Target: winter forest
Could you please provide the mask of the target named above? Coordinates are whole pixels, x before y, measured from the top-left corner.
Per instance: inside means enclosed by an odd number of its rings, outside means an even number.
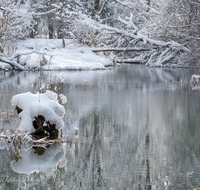
[[[0,177],[0,189],[70,189],[119,190],[123,189],[138,190],[183,190],[200,189],[200,142],[199,138],[200,132],[199,124],[200,94],[200,0],[0,0]]]
[[[11,64],[15,64],[15,59],[20,54],[14,55],[16,52],[16,42],[20,40],[33,39],[62,39],[62,48],[66,47],[65,39],[71,39],[75,45],[89,47],[95,51],[95,48],[106,49],[107,53],[103,52],[116,62],[123,59],[134,59],[151,66],[165,66],[184,67],[198,64],[199,39],[199,18],[200,2],[197,0],[133,0],[68,0],[12,0],[4,1],[2,0],[0,10],[0,24],[1,28],[0,43],[1,61]],[[12,59],[6,59],[11,55]]]

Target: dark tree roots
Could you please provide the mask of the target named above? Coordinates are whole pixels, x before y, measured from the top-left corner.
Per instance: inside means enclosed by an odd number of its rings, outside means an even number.
[[[38,115],[32,123],[33,123],[33,127],[35,128],[35,132],[31,133],[32,136],[36,139],[40,139],[46,137],[47,137],[48,140],[53,140],[58,138],[59,132],[56,128],[56,125],[54,124],[50,124],[50,122],[49,121],[45,121],[45,119],[42,115]],[[16,105],[16,109],[18,114],[22,111],[23,111],[22,109],[17,106]]]

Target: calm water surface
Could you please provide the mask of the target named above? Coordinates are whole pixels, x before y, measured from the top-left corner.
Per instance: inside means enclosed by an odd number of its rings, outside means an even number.
[[[104,71],[81,71],[37,72],[0,72],[0,107],[1,111],[0,132],[8,133],[16,130],[12,121],[8,121],[9,117],[3,114],[7,109],[10,113],[14,109],[10,102],[13,95],[29,91],[35,93],[44,84],[50,82],[52,90],[56,88],[59,94],[67,92],[68,103],[64,105],[66,110],[65,125],[63,129],[63,138],[67,139],[70,143],[51,145],[45,148],[37,147],[28,147],[22,146],[17,148],[0,143],[0,189],[107,189],[111,190],[120,189],[153,189],[167,189],[167,190],[200,188],[200,93],[191,91],[188,83],[193,72],[189,69],[150,68],[140,65],[124,65],[122,67]],[[74,132],[74,127],[78,127],[79,132],[77,137]],[[62,84],[60,77],[65,80]],[[86,85],[83,80],[89,81]],[[182,79],[182,83],[178,82]]]

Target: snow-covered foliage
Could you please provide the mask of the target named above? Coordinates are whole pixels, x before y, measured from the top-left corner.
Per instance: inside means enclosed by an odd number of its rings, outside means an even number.
[[[37,118],[40,114],[41,115],[45,118],[45,121],[50,123],[51,124],[55,124],[57,130],[64,126],[63,121],[63,119],[62,119],[65,113],[65,110],[63,106],[58,103],[57,98],[57,94],[52,92],[53,91],[46,90],[46,93],[42,94],[39,93],[35,94],[29,93],[31,92],[16,95],[13,97],[11,102],[15,107],[19,107],[22,111],[19,114],[19,129],[21,133],[29,132],[33,132],[36,130],[33,126],[33,122],[35,119],[36,116]]]
[[[156,40],[148,37],[142,34],[134,24],[132,18],[133,20],[133,16],[134,15],[130,14],[130,17],[124,18],[126,19],[119,18],[119,21],[126,26],[122,29],[108,26],[95,21],[86,17],[84,18],[80,21],[89,27],[93,28],[99,31],[101,31],[101,35],[99,35],[99,41],[101,41],[101,43],[110,47],[119,47],[117,48],[126,47],[128,50],[128,47],[136,47],[140,48],[143,47],[147,47],[151,50],[150,53],[144,54],[144,56],[146,59],[146,65],[153,66],[161,66],[165,64],[173,59],[177,62],[178,56],[185,52],[190,52],[190,50],[183,45],[172,41],[164,42],[166,41]]]
[[[200,90],[200,75],[198,74],[199,75],[195,74],[191,76],[190,85],[191,89],[194,90]]]
[[[0,53],[11,53],[8,51],[12,51],[12,48],[14,48],[14,43],[19,39],[23,39],[27,37],[29,35],[31,27],[32,21],[32,17],[31,13],[28,12],[27,9],[23,9],[20,5],[20,4],[13,0],[9,0],[3,1],[5,0],[0,0]],[[4,51],[7,50],[7,52]]]
[[[61,94],[59,95],[61,102],[62,100],[62,104],[68,103],[67,102],[67,97],[65,95]],[[62,81],[61,82],[62,84]]]
[[[196,0],[168,0],[166,1],[157,1],[156,5],[160,9],[159,13],[154,15],[155,19],[148,22],[145,30],[148,31],[149,35],[155,38],[162,40],[172,40],[185,45],[192,51],[186,56],[182,59],[186,62],[190,62],[198,58],[199,58],[199,42],[200,38],[199,25],[200,19],[199,15],[200,7],[200,2]]]
[[[23,0],[23,7],[21,0],[13,4],[12,11],[18,5],[20,11],[27,10],[26,19],[28,24],[19,25],[26,28],[30,25],[32,17],[34,18],[34,30],[35,36],[32,31],[29,36],[33,37],[45,36],[51,39],[56,38],[62,39],[62,48],[66,46],[65,38],[69,38],[73,39],[75,43],[90,47],[129,48],[135,47],[138,48],[149,48],[149,52],[137,51],[127,53],[127,51],[121,52],[117,52],[114,57],[121,59],[134,59],[140,55],[141,60],[150,66],[170,66],[176,64],[179,66],[187,66],[191,59],[198,58],[198,54],[199,26],[199,7],[200,3],[193,0],[189,1],[185,0],[134,0],[97,0],[91,1],[73,0],[67,1],[58,0],[54,1],[32,0]],[[40,34],[40,28],[46,27],[46,34]],[[5,9],[2,5],[1,11],[3,15]],[[14,1],[15,0],[9,0],[9,2]],[[8,11],[9,15],[12,13]]]

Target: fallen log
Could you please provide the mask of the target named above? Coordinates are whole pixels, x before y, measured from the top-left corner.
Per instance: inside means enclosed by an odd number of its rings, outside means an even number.
[[[120,60],[121,59],[117,60],[117,62],[122,63],[128,63],[139,64],[143,64],[145,61],[142,59],[122,59]]]
[[[12,60],[23,55],[29,55],[34,53],[42,55],[49,55],[44,52],[36,51],[37,50],[32,50],[32,51],[20,53],[15,53],[12,57],[8,58],[0,57],[0,61],[11,65],[13,68],[16,67],[20,70],[23,70],[21,71],[25,70],[24,67],[17,63],[18,62],[16,62]]]
[[[126,52],[127,51],[148,51],[151,49],[147,48],[92,48],[93,53],[94,52],[109,51]]]
[[[0,56],[0,61],[11,65],[13,68],[16,67],[20,70],[22,70],[23,72],[24,68],[24,67],[17,63],[18,62],[12,61],[11,60],[1,57]]]

